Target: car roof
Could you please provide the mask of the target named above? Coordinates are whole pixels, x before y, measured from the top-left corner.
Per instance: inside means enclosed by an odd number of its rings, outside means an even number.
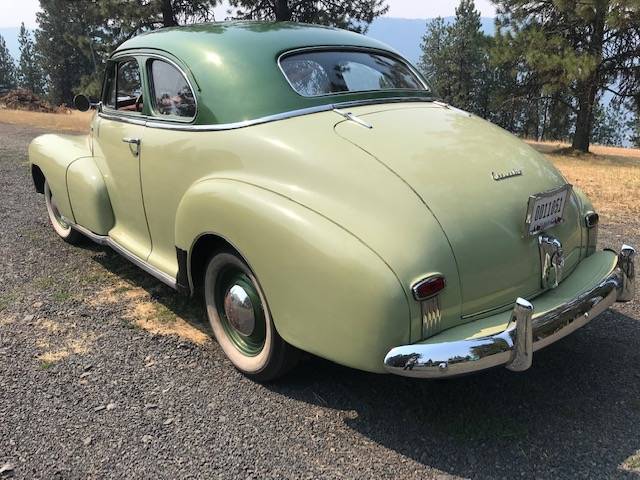
[[[161,54],[177,62],[189,77],[198,97],[198,113],[195,124],[229,124],[248,121],[302,109],[312,108],[334,102],[356,101],[368,98],[389,96],[390,92],[346,93],[312,98],[303,97],[296,93],[286,80],[277,63],[279,56],[293,50],[310,47],[348,47],[380,50],[399,56],[392,48],[372,38],[352,32],[330,27],[289,22],[234,21],[200,24],[160,29],[138,35],[119,46],[112,56],[116,57],[132,52]]]

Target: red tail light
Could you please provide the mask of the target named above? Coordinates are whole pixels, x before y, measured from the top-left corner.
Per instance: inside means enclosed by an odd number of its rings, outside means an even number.
[[[422,280],[413,285],[412,290],[415,300],[422,301],[437,294],[446,287],[446,283],[445,278],[440,275],[435,275]]]

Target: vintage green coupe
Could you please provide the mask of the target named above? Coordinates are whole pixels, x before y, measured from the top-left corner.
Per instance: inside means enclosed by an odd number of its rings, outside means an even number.
[[[302,350],[354,368],[424,378],[440,378],[473,372],[500,365],[518,371],[530,368],[533,352],[578,329],[616,301],[629,301],[633,297],[634,249],[624,245],[620,252],[596,251],[598,215],[581,191],[571,186],[551,164],[520,140],[486,121],[437,101],[417,71],[392,49],[367,37],[336,29],[290,23],[234,22],[165,29],[129,39],[113,53],[107,65],[103,93],[88,135],[40,135],[28,149],[35,189],[44,195],[51,223],[60,237],[73,244],[84,236],[111,247],[171,287],[190,296],[203,291],[212,330],[226,355],[240,371],[262,382],[286,373]],[[90,108],[86,97],[78,97],[79,108]]]

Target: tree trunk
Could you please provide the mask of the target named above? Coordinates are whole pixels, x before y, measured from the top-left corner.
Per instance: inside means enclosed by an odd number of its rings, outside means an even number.
[[[178,24],[175,17],[171,0],[161,0],[161,11],[163,19],[163,27],[169,27],[178,26]]]
[[[586,153],[589,151],[591,131],[593,125],[594,105],[600,86],[600,67],[602,60],[602,52],[603,48],[605,23],[608,6],[608,0],[599,0],[596,4],[595,16],[593,26],[593,32],[589,48],[589,53],[596,58],[597,62],[594,70],[578,88],[578,109],[576,121],[576,128],[572,144],[572,148]]]
[[[585,153],[589,152],[590,141],[593,119],[595,99],[597,88],[594,84],[584,86],[578,97],[578,110],[576,120],[576,126],[572,144],[572,148]]]
[[[275,0],[275,11],[276,21],[290,21],[292,18],[288,0]]]

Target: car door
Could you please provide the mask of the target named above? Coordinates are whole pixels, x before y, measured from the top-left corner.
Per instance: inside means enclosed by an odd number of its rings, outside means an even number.
[[[142,139],[145,126],[142,72],[139,61],[135,57],[125,56],[108,62],[105,80],[100,118],[94,133],[94,155],[105,180],[115,219],[115,224],[109,235],[114,241],[139,258],[146,260],[151,250],[151,239],[145,213],[141,186],[140,169],[141,158],[145,155]]]
[[[174,61],[160,55],[150,55],[145,61],[145,71],[147,80],[149,120],[145,129],[145,138],[144,155],[141,161],[141,179],[147,219],[153,242],[152,250],[147,263],[174,277],[178,269],[175,246],[175,221],[178,205],[187,188],[206,172],[210,171],[216,163],[214,158],[197,156],[199,134],[189,128],[194,121],[197,109],[195,92],[185,71]]]

